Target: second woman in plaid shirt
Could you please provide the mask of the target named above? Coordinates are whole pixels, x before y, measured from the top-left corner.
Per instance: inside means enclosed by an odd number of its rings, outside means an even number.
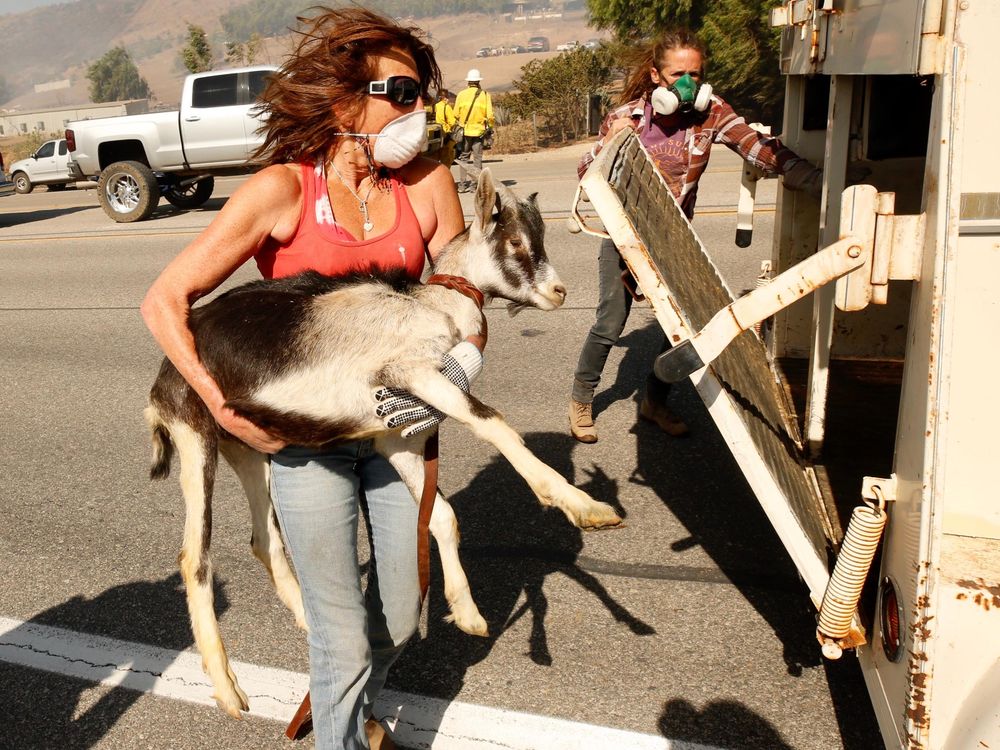
[[[693,218],[699,180],[706,169],[713,144],[722,143],[767,173],[781,174],[787,188],[804,191],[818,199],[822,186],[822,172],[771,137],[752,129],[731,107],[702,83],[704,52],[699,40],[688,30],[669,32],[646,51],[627,81],[619,105],[603,121],[596,144],[581,160],[577,170],[581,178],[605,142],[623,128],[634,129],[688,218]],[[574,379],[569,413],[571,432],[576,439],[586,443],[596,442],[597,434],[592,413],[592,401],[611,347],[618,341],[629,315],[632,299],[621,283],[625,264],[611,240],[602,241],[599,258],[600,296],[596,321],[584,342]],[[686,434],[687,426],[665,406],[670,387],[649,374],[639,414],[673,436]]]

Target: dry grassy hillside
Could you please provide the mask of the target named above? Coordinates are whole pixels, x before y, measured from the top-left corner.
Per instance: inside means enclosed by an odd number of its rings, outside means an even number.
[[[81,0],[75,3],[52,6],[25,13],[0,17],[0,35],[6,51],[3,74],[11,90],[23,92],[2,106],[26,110],[88,102],[87,65],[118,44],[125,44],[151,88],[155,99],[164,107],[176,104],[185,71],[178,56],[185,42],[187,22],[205,27],[220,61],[223,51],[218,17],[246,0]],[[509,23],[487,14],[471,14],[413,21],[428,31],[436,47],[447,87],[459,88],[469,67],[479,67],[487,89],[504,90],[531,58],[551,56],[555,52],[483,58],[475,58],[477,48],[525,43],[531,35],[548,36],[553,50],[558,43],[574,39],[582,41],[600,34],[587,27],[583,13],[575,13],[561,19]],[[289,37],[267,40],[263,62],[280,63],[289,48]],[[68,78],[72,88],[35,94],[33,84]]]
[[[519,76],[520,68],[532,59],[554,56],[556,45],[573,40],[584,41],[591,38],[602,38],[606,35],[588,27],[584,13],[573,13],[559,19],[532,21],[530,25],[520,22],[507,23],[485,15],[469,15],[427,20],[421,25],[429,31],[435,43],[445,85],[453,89],[460,87],[469,68],[476,67],[482,72],[484,86],[491,90],[504,90]],[[547,53],[521,54],[498,57],[475,58],[475,52],[483,46],[524,45],[531,36],[546,36],[550,39],[551,51]]]
[[[86,66],[120,43],[126,46],[142,68],[142,60],[167,47],[179,49],[184,42],[187,21],[203,26],[211,34],[219,29],[218,17],[227,10],[245,0],[81,0],[77,2],[39,8],[32,11],[0,17],[0,39],[4,40],[4,60],[3,75],[11,92],[23,94],[4,106],[18,105],[22,108],[53,106],[87,101]],[[34,84],[69,78],[73,89],[39,96],[30,93]]]

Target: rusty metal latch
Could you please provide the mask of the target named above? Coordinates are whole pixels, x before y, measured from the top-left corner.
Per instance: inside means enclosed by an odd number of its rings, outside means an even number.
[[[842,238],[775,277],[771,282],[752,291],[721,310],[698,333],[659,356],[654,365],[655,376],[666,382],[677,382],[710,364],[736,336],[831,281],[836,281],[835,305],[844,312],[864,309],[869,303],[886,304],[889,279],[915,279],[918,275],[918,261],[923,243],[924,215],[899,217],[893,215],[894,193],[878,193],[871,185],[855,185],[844,190],[841,208]]]
[[[794,26],[800,26],[809,22],[817,10],[832,12],[832,2],[830,8],[826,8],[827,3],[822,3],[822,7],[818,9],[816,0],[789,0],[781,5],[771,9],[770,16],[770,23],[771,27]]]
[[[810,44],[809,61],[814,64],[818,63],[824,54],[821,50],[821,31],[824,27],[826,18],[838,12],[834,4],[834,0],[788,0],[784,4],[772,9],[770,15],[770,26],[775,27],[795,26],[800,28],[801,38],[805,39],[808,33]]]

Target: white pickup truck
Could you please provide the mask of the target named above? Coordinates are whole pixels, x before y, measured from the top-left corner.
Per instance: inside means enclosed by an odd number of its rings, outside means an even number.
[[[57,139],[44,142],[38,149],[27,158],[16,161],[10,165],[9,172],[17,193],[25,194],[31,192],[38,185],[47,185],[50,191],[61,190],[75,181],[69,169],[69,155],[65,139]]]
[[[67,127],[66,137],[71,155],[70,167],[76,179],[97,179],[99,201],[106,214],[117,222],[133,222],[148,218],[155,209],[161,196],[178,208],[195,208],[205,203],[214,191],[214,175],[246,173],[255,169],[250,157],[264,139],[257,131],[262,124],[255,103],[275,67],[267,65],[191,74],[184,81],[180,110],[70,122]]]

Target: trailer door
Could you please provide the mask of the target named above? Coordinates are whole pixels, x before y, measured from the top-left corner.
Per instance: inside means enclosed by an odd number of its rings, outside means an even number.
[[[826,513],[814,472],[804,454],[794,412],[768,360],[763,343],[754,331],[746,330],[707,368],[690,377],[767,515],[808,586],[814,605],[819,606],[829,578],[828,562],[835,534],[835,515]],[[605,146],[580,183],[653,308],[658,321],[673,343],[687,339],[706,325],[713,315],[733,301],[733,296],[639,140],[626,129]]]

